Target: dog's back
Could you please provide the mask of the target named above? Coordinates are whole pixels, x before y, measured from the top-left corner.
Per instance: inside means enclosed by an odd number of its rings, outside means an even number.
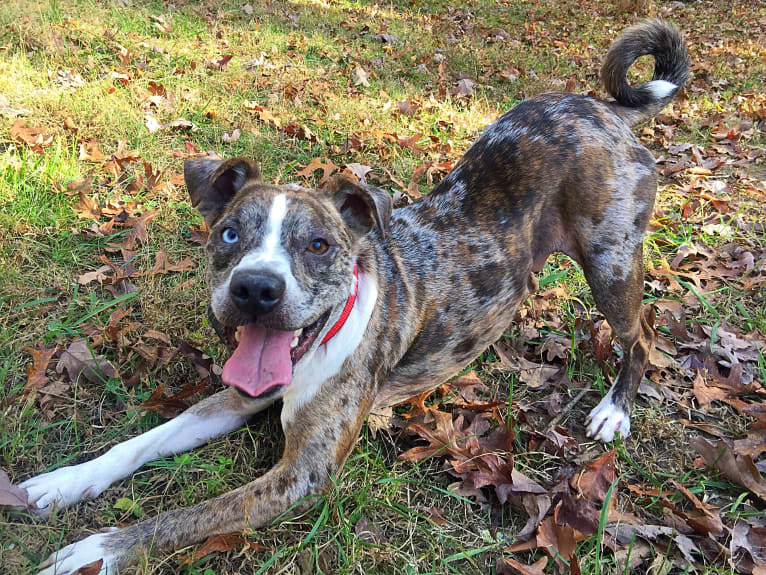
[[[388,300],[417,309],[410,323],[396,322],[396,338],[409,339],[409,346],[376,399],[376,406],[397,403],[452,376],[502,335],[527,292],[530,274],[541,269],[550,252],[564,252],[582,265],[599,306],[612,311],[610,323],[627,342],[642,341],[638,348],[647,347],[649,335],[637,326],[642,290],[641,244],[652,211],[656,190],[655,159],[631,132],[631,124],[652,117],[675,97],[688,75],[689,62],[682,38],[675,28],[659,20],[649,20],[623,33],[609,49],[601,75],[614,102],[568,93],[547,93],[522,102],[489,126],[445,179],[426,197],[394,213],[386,248],[398,268],[407,268],[406,281],[391,276],[387,282]],[[637,89],[628,85],[625,74],[636,58],[651,53],[657,61],[653,80]],[[644,371],[632,364],[632,371]]]

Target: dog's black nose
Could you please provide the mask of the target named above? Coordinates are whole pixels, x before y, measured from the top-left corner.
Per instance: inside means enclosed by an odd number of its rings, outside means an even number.
[[[283,297],[285,290],[285,281],[279,276],[265,272],[254,273],[242,270],[234,274],[230,283],[230,294],[237,307],[244,312],[255,315],[263,315],[273,310]]]

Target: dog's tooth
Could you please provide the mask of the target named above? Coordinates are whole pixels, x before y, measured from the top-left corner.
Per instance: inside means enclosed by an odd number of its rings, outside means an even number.
[[[300,337],[302,335],[303,329],[304,328],[300,328],[296,330],[295,329],[294,334],[296,337]]]
[[[242,327],[240,326],[238,326],[235,331],[235,338],[236,342],[239,342],[240,340],[241,333]]]
[[[295,336],[292,340],[290,344],[291,349],[296,347],[298,344],[299,340],[298,336]]]

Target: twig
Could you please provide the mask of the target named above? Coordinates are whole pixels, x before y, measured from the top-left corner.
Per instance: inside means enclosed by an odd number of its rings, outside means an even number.
[[[560,424],[567,414],[577,405],[584,395],[592,390],[593,386],[593,382],[590,382],[587,386],[578,393],[547,426],[546,431],[551,430],[556,426]]]

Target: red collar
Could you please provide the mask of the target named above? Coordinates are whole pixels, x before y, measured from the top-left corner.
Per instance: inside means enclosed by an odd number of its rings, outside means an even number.
[[[357,296],[358,288],[358,271],[356,261],[354,264],[354,285],[353,290],[347,301],[343,310],[339,318],[327,333],[321,342],[320,345],[324,344],[334,336],[335,336],[345,323],[354,305]]]

